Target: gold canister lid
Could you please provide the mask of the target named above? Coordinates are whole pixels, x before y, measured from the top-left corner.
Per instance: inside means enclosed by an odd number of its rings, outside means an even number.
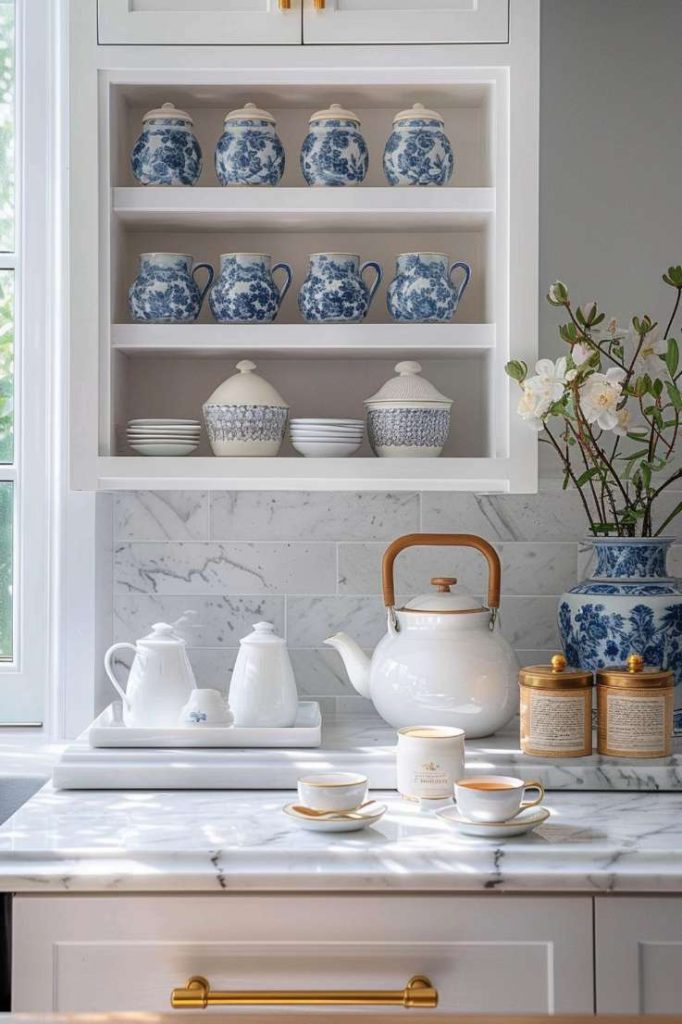
[[[673,685],[673,671],[656,668],[647,668],[644,664],[644,659],[639,653],[633,653],[628,656],[626,666],[601,669],[597,673],[597,683],[626,689],[664,688]]]
[[[594,679],[591,671],[567,667],[566,659],[563,654],[557,654],[552,657],[550,665],[538,665],[522,668],[519,672],[519,683],[532,687],[547,689],[574,689],[593,686]]]

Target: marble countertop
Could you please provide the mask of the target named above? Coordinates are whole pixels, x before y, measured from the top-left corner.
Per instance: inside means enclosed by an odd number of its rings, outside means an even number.
[[[553,816],[533,834],[501,841],[464,838],[434,816],[401,799],[394,792],[373,794],[388,803],[388,811],[377,825],[352,834],[322,834],[303,831],[281,811],[282,804],[293,795],[282,792],[183,792],[161,791],[57,792],[48,784],[0,828],[0,891],[42,892],[327,890],[332,891],[479,891],[682,892],[682,794],[552,792],[546,799]]]

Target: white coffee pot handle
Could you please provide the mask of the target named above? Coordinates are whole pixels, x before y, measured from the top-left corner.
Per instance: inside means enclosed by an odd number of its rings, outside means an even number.
[[[104,658],[104,667],[109,679],[121,698],[125,706],[130,710],[130,702],[124,690],[115,675],[113,667],[113,657],[117,651],[124,649],[131,650],[136,655],[138,650],[134,644],[126,642],[120,642],[111,646],[107,651]]]

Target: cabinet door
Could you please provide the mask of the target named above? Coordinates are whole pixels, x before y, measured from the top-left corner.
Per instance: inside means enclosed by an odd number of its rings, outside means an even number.
[[[613,896],[596,898],[595,923],[596,972],[596,1008],[598,1013],[631,1013],[636,1014],[679,1013],[682,1008],[682,897],[627,897]]]
[[[100,44],[205,45],[255,44],[301,44],[301,0],[98,0],[98,40]]]
[[[303,0],[304,23],[303,34],[305,43],[332,44],[363,43],[508,43],[509,14],[508,0]]]
[[[425,973],[440,992],[439,1009],[428,1014],[463,1012],[593,1012],[592,908],[590,898],[551,899],[542,897],[398,895],[380,896],[281,894],[235,896],[229,894],[185,896],[16,896],[13,917],[13,1011],[29,1012],[167,1011],[170,992],[195,974],[205,976],[215,990],[402,990],[412,976]]]

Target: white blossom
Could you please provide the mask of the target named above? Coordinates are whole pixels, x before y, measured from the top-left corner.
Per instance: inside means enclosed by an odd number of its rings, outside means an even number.
[[[613,430],[618,424],[617,408],[622,392],[622,381],[625,376],[625,371],[620,368],[612,367],[605,373],[594,373],[586,379],[580,390],[580,406],[587,422],[591,424],[596,422],[602,430]]]
[[[625,436],[632,425],[631,421],[632,419],[630,411],[626,406],[616,411],[617,423],[612,429],[615,434],[621,436]]]
[[[538,431],[543,430],[543,415],[547,412],[550,403],[542,396],[540,392],[529,386],[527,381],[522,386],[522,394],[518,404],[517,411],[520,416],[529,426]]]
[[[551,397],[551,402],[555,402],[561,399],[567,380],[567,357],[560,357],[554,362],[550,359],[541,359],[536,362],[535,369],[536,377],[528,379],[526,383],[546,391]]]
[[[668,377],[667,365],[658,357],[665,354],[667,350],[667,341],[660,337],[659,330],[655,329],[646,335],[635,364],[635,371],[638,376],[647,374],[653,379],[664,379]]]
[[[580,366],[588,360],[594,351],[591,347],[580,342],[573,345],[571,352],[573,360],[576,366]]]

